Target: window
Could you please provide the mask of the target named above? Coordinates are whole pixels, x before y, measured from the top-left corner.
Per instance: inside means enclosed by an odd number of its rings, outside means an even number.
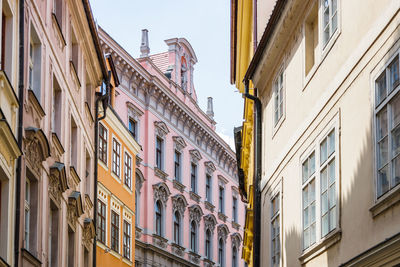
[[[156,140],[156,167],[161,170],[162,170],[163,165],[162,167],[163,148],[163,140],[159,137],[157,137]]]
[[[400,149],[400,95],[398,94],[399,88],[399,57],[397,54],[394,58],[375,81],[375,111],[376,139],[377,191],[378,198],[396,186],[400,183],[400,159],[399,155]]]
[[[284,108],[284,97],[283,78],[283,70],[281,70],[275,81],[273,86],[274,88],[274,120],[275,126],[277,125],[280,120],[283,116]]]
[[[1,59],[0,57],[1,70],[5,71],[10,80],[12,76],[13,64],[13,58],[14,52],[13,54],[14,44],[13,46],[14,41],[13,32],[14,34],[13,27],[13,14],[7,2],[8,1],[2,1],[2,16],[1,39]]]
[[[25,185],[25,199],[24,203],[25,215],[25,221],[24,230],[25,234],[24,239],[24,244],[26,249],[31,252],[35,251],[37,247],[37,231],[38,209],[38,182],[27,168],[27,175]]]
[[[28,60],[29,76],[29,87],[34,93],[38,101],[41,102],[41,43],[37,33],[36,33],[35,29],[31,23],[31,30],[29,48],[29,56]]]
[[[104,244],[106,243],[106,206],[102,201],[98,200],[98,206],[97,213],[98,211],[97,230],[97,240]]]
[[[179,151],[175,150],[175,155],[174,159],[175,163],[174,169],[175,179],[180,182],[181,180],[181,153]]]
[[[85,186],[85,193],[90,196],[91,196],[91,180],[92,175],[91,166],[91,161],[92,163],[91,157],[88,151],[88,150],[85,149],[86,159],[85,165],[86,169],[85,177],[86,181]]]
[[[279,220],[280,214],[280,194],[278,194],[272,199],[271,204],[271,266],[280,266],[280,218]]]
[[[79,61],[79,46],[77,37],[74,31],[71,26],[71,44],[70,57],[71,55],[70,61],[73,67],[73,69],[78,79],[79,79],[79,68],[80,70]]]
[[[224,263],[224,253],[225,255],[224,248],[224,242],[222,238],[223,237],[219,238],[218,249],[218,262],[220,266],[220,267],[224,267],[225,266]]]
[[[137,139],[137,123],[134,119],[130,118],[129,119],[129,130],[133,136],[136,141]]]
[[[125,153],[125,185],[130,189],[131,189],[132,177],[132,160],[129,154]]]
[[[211,232],[208,228],[206,231],[206,235],[205,248],[206,257],[208,260],[212,260],[211,251],[212,251],[211,246]]]
[[[119,252],[119,216],[116,212],[112,210],[111,213],[111,249],[117,252]]]
[[[75,265],[75,233],[69,226],[68,228],[68,247],[67,266],[70,267],[74,267]]]
[[[220,213],[224,213],[224,187],[220,186],[219,189],[219,211]]]
[[[115,138],[113,138],[113,150],[112,165],[112,169],[113,173],[119,177],[120,177],[120,161],[121,145],[117,142]]]
[[[328,42],[337,28],[337,23],[338,19],[337,12],[337,0],[322,0],[322,9],[323,13],[322,17],[323,35],[323,46],[325,47]]]
[[[180,245],[180,215],[178,211],[177,210],[174,214],[174,242],[179,245]]]
[[[124,224],[123,229],[124,232],[123,237],[123,256],[128,259],[130,260],[131,242],[131,226],[128,222],[124,220]]]
[[[56,133],[57,137],[61,138],[61,134],[62,106],[62,91],[57,79],[53,74],[53,91],[52,112],[52,132]]]
[[[106,128],[101,124],[99,124],[99,158],[103,163],[107,164],[107,152],[108,136],[108,132]]]
[[[29,249],[30,231],[30,219],[31,199],[31,190],[30,183],[29,179],[26,180],[25,193],[25,238],[24,236],[25,242],[25,247],[28,251]]]
[[[212,189],[211,176],[208,174],[206,174],[206,200],[211,203],[212,199],[211,196],[212,198]]]
[[[53,0],[53,13],[55,17],[59,27],[60,27],[60,31],[62,27],[62,0]]]
[[[306,19],[305,24],[304,30],[305,38],[305,75],[307,75],[315,64],[318,50],[318,42],[319,44],[318,35],[318,3],[316,2],[312,8]]]
[[[232,215],[233,213],[232,217],[233,215],[233,221],[236,222],[237,222],[237,199],[234,195],[233,199],[233,203],[232,201],[233,205],[233,210]]]
[[[196,252],[197,252],[197,229],[196,222],[192,220],[191,224],[190,233],[190,243],[191,251]]]
[[[197,165],[193,163],[191,163],[191,191],[195,193],[197,193]]]
[[[309,156],[302,162],[302,191],[303,235],[303,250],[309,247],[325,236],[337,227],[338,211],[336,204],[337,202],[337,193],[338,187],[336,173],[337,173],[336,160],[336,129],[332,129],[318,144],[317,149],[311,152]],[[317,218],[317,210],[320,210],[319,215]],[[316,229],[320,229],[319,233]]]
[[[233,246],[232,249],[232,267],[236,267],[238,266],[237,259],[237,251],[236,246]]]
[[[59,211],[56,206],[52,201],[50,201],[49,218],[49,224],[48,247],[49,245],[48,252],[49,250],[48,259],[51,267],[52,266],[58,266],[58,248],[59,238],[58,234],[59,228]]]
[[[72,116],[71,117],[71,126],[70,131],[71,129],[70,144],[71,149],[70,156],[70,164],[75,167],[76,172],[78,169],[78,128],[76,123]]]
[[[94,90],[93,86],[90,81],[90,77],[88,73],[86,71],[85,83],[86,81],[85,92],[85,101],[92,115],[92,95],[94,95]]]
[[[162,209],[161,202],[158,200],[156,203],[155,212],[156,220],[156,226],[155,224],[156,230],[156,234],[160,236],[162,236],[162,218],[163,214],[162,213]]]

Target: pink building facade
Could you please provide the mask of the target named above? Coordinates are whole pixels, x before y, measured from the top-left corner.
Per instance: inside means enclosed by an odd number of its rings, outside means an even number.
[[[213,118],[212,101],[210,97],[206,114],[199,108],[193,80],[194,66],[198,60],[189,42],[183,38],[175,38],[166,40],[168,51],[160,54],[150,55],[147,29],[142,31],[141,58],[135,59],[129,54],[103,30],[99,29],[100,40],[104,53],[110,53],[114,59],[120,83],[115,101],[116,111],[129,128],[142,149],[137,158],[136,181],[136,241],[135,266],[231,266],[235,267],[244,266],[244,262],[240,259],[244,220],[245,207],[239,196],[235,154],[215,131],[216,123]]]

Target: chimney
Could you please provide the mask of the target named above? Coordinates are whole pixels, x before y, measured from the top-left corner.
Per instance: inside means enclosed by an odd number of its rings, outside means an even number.
[[[142,37],[140,49],[141,53],[140,57],[148,57],[150,52],[148,37],[148,30],[146,29],[142,29]]]
[[[208,97],[207,107],[207,111],[206,114],[212,119],[214,119],[213,104],[213,99],[212,97]]]

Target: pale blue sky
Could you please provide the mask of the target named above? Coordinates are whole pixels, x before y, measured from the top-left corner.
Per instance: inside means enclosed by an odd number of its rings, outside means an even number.
[[[91,0],[92,9],[97,23],[104,29],[135,58],[139,57],[140,53],[141,29],[149,29],[150,54],[167,51],[167,46],[163,40],[176,37],[185,37],[191,44],[199,61],[195,66],[194,81],[200,107],[206,111],[207,96],[212,96],[214,100],[214,111],[217,124],[217,132],[232,139],[233,135],[233,127],[241,125],[243,110],[242,98],[233,85],[229,83],[230,61],[230,0],[147,0],[143,1],[131,0]]]

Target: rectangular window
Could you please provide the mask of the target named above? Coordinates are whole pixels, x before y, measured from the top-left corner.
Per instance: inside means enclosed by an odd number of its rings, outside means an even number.
[[[400,88],[399,83],[399,56],[397,54],[375,81],[375,116],[376,138],[377,194],[378,198],[395,187],[400,183],[400,123],[400,96],[398,92]]]
[[[163,140],[159,137],[157,137],[156,140],[156,167],[161,170],[162,170],[163,165],[162,167],[163,148]]]
[[[92,162],[91,157],[88,151],[88,150],[85,149],[86,159],[85,165],[86,169],[85,178],[86,179],[85,184],[85,193],[90,196],[91,196],[91,184],[92,178],[91,164]]]
[[[302,179],[303,183],[302,192],[303,214],[303,248],[305,249],[312,245],[316,242],[316,208],[315,185],[315,154],[314,152],[302,163]]]
[[[71,156],[70,161],[71,165],[76,168],[75,169],[77,172],[78,168],[78,148],[79,150],[78,141],[78,128],[76,123],[72,116],[71,117],[71,124],[70,147],[71,147],[70,156]]]
[[[99,159],[106,164],[107,164],[107,152],[108,136],[108,132],[106,128],[101,124],[99,124]]]
[[[52,132],[56,133],[58,138],[61,138],[61,130],[62,110],[62,91],[57,79],[56,78],[54,74],[53,77],[53,91],[52,112]]]
[[[123,256],[128,259],[130,260],[131,242],[131,226],[128,222],[124,220],[124,232],[123,237]]]
[[[318,50],[318,45],[319,41],[318,34],[318,3],[316,2],[312,8],[306,19],[305,24],[304,30],[305,38],[305,75],[307,75],[315,64]]]
[[[175,154],[174,158],[175,164],[174,169],[175,179],[180,182],[181,180],[181,173],[180,175],[181,169],[180,170],[181,160],[181,153],[179,151],[175,150]]]
[[[48,250],[49,252],[48,259],[52,267],[53,266],[58,266],[58,250],[59,238],[58,234],[59,228],[59,211],[56,206],[51,202],[50,201],[49,220],[49,239],[48,237],[49,246]]]
[[[35,29],[32,24],[31,27],[30,41],[29,50],[28,66],[29,70],[29,89],[31,89],[35,95],[38,101],[41,103],[41,47],[41,43],[37,33]]]
[[[280,120],[283,116],[284,108],[284,97],[283,78],[283,70],[282,70],[277,77],[274,83],[274,120],[275,126],[277,125]]]
[[[232,214],[233,218],[233,221],[237,223],[238,219],[237,221],[238,217],[237,219],[237,198],[235,197],[233,197],[233,213],[232,211],[233,215]]]
[[[211,176],[208,174],[206,174],[206,200],[211,203],[212,199],[211,200],[212,195],[211,192],[212,188],[211,181]]]
[[[277,194],[271,201],[271,255],[271,266],[280,266],[280,212],[280,200],[279,198],[280,194]]]
[[[1,70],[5,71],[6,75],[11,79],[13,72],[13,58],[14,40],[13,33],[14,35],[13,22],[13,15],[7,1],[2,1],[2,16],[1,39],[1,59],[0,57]]]
[[[119,216],[116,212],[112,210],[111,213],[111,249],[117,252],[119,252]]]
[[[53,13],[59,26],[61,31],[62,27],[62,0],[53,0]]]
[[[224,213],[224,187],[220,186],[219,189],[219,211],[220,213]]]
[[[136,141],[137,139],[137,123],[134,119],[130,118],[129,119],[129,130],[133,136]]]
[[[74,267],[75,265],[75,232],[71,229],[68,226],[68,248],[67,265],[69,267]]]
[[[31,172],[27,168],[26,170],[27,172],[25,194],[25,200],[24,204],[25,212],[25,221],[24,230],[25,228],[24,244],[26,249],[31,252],[34,252],[37,247],[37,229],[38,223],[37,225],[38,219],[38,183]]]
[[[25,237],[24,235],[25,243],[25,247],[28,251],[29,250],[30,230],[30,224],[31,204],[31,190],[30,183],[29,179],[26,179],[25,190]]]
[[[70,49],[71,57],[70,62],[71,62],[73,66],[73,70],[74,70],[77,77],[79,80],[79,72],[80,68],[79,63],[79,47],[78,40],[74,31],[71,26],[71,51]]]
[[[117,142],[115,138],[113,138],[113,148],[112,165],[112,169],[113,173],[119,177],[120,177],[120,161],[121,145]]]
[[[193,163],[191,163],[191,191],[195,193],[197,193],[197,165]]]
[[[132,159],[130,155],[126,153],[125,154],[125,184],[127,187],[131,189],[132,183]]]
[[[102,201],[98,200],[98,207],[97,214],[98,212],[97,229],[97,240],[104,244],[106,243],[106,206]]]
[[[321,0],[322,2],[322,11],[323,41],[323,46],[325,47],[328,42],[337,28],[338,17],[337,12],[337,0]]]

